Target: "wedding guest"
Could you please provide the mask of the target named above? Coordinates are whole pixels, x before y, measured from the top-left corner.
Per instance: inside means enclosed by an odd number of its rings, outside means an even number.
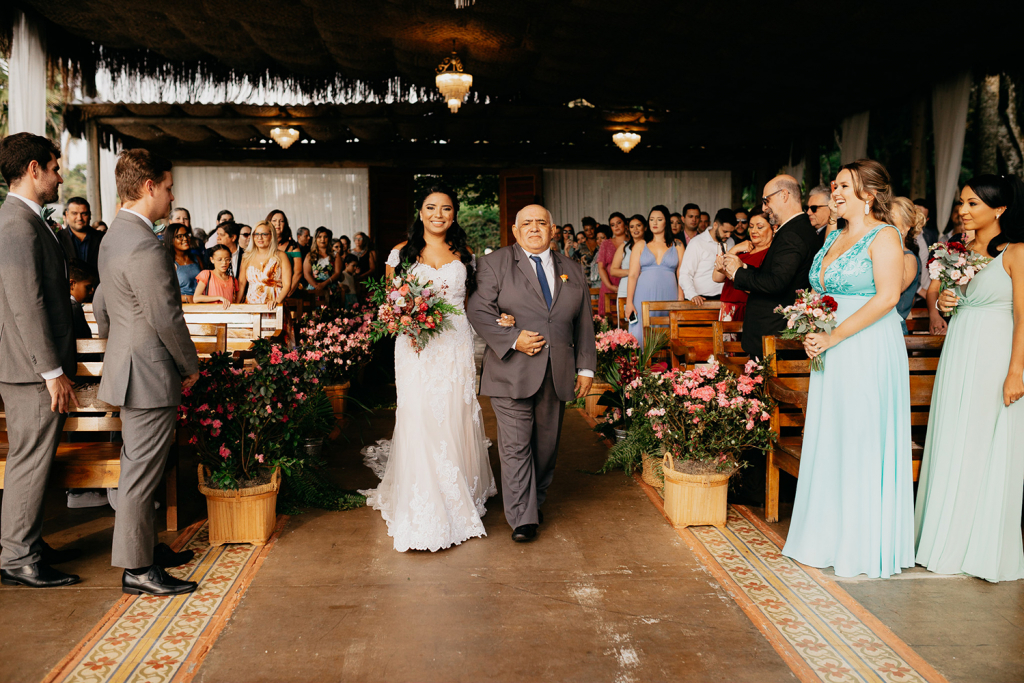
[[[100,245],[104,235],[90,226],[91,212],[89,203],[82,197],[73,197],[67,201],[64,212],[64,227],[57,234],[68,260],[76,259],[84,264],[88,268],[97,272],[97,263]]]
[[[343,295],[346,306],[353,306],[358,302],[359,294],[358,286],[355,277],[358,271],[358,258],[353,254],[350,253],[345,255],[343,262],[344,266],[341,291]]]
[[[217,245],[226,247],[229,251],[231,256],[229,272],[232,277],[239,278],[241,271],[241,263],[244,253],[244,249],[240,247],[241,231],[241,227],[232,221],[227,221],[217,226]],[[216,245],[210,252],[211,263],[213,252],[216,248]]]
[[[609,292],[617,292],[620,278],[611,274],[609,269],[617,251],[626,240],[627,226],[625,216],[619,212],[614,212],[609,217],[608,227],[611,234],[600,246],[596,260],[600,283],[599,307],[598,314],[603,317],[606,313],[605,306],[605,294]]]
[[[341,257],[332,253],[329,249],[333,236],[332,231],[322,226],[317,229],[313,246],[304,261],[304,275],[307,291],[320,292],[331,289],[335,283],[342,278],[342,261]]]
[[[101,233],[105,233],[107,231],[108,227],[106,223],[102,221],[97,221],[94,226],[95,230]]]
[[[376,274],[378,263],[378,259],[377,254],[368,236],[362,232],[358,232],[354,237],[354,243],[352,253],[359,259],[359,269],[355,279],[360,285],[368,279],[372,277]]]
[[[694,203],[687,203],[684,207],[682,213],[683,231],[681,235],[684,247],[688,246],[690,240],[697,236],[700,231],[699,227],[700,221],[701,211],[698,205]]]
[[[278,249],[275,229],[268,220],[258,222],[252,233],[252,247],[244,253],[241,267],[246,279],[235,302],[242,303],[243,297],[246,304],[266,304],[271,311],[285,298],[292,279],[291,265],[293,261]]]
[[[239,237],[238,246],[243,252],[249,248],[252,230],[251,226],[240,224]]]
[[[845,228],[832,230],[810,268],[810,282],[815,290],[837,301],[835,330],[808,334],[803,344],[810,359],[822,355],[825,369],[811,372],[797,488],[789,533],[782,553],[810,567],[834,567],[836,576],[888,577],[914,565],[909,369],[908,358],[896,307],[901,289],[903,268],[902,237],[892,224],[891,207],[893,197],[889,175],[882,165],[872,160],[860,160],[841,167],[833,194],[838,217],[845,220]],[[776,235],[776,247],[785,230]]]
[[[934,203],[924,198],[916,198],[913,203],[923,211],[926,222],[922,232],[925,243],[929,246],[938,242],[939,240],[938,230],[935,223],[933,207]]]
[[[562,228],[564,254],[570,259],[577,260],[578,252],[579,248],[574,236],[571,224]]]
[[[724,285],[713,278],[717,258],[736,245],[731,236],[735,228],[736,218],[732,209],[721,209],[716,214],[714,222],[711,228],[692,239],[686,249],[679,271],[679,285],[683,292],[684,298],[701,307],[709,300],[713,301],[719,299]]]
[[[203,270],[197,277],[196,289],[193,298],[193,303],[221,303],[226,310],[239,296],[239,282],[231,273],[233,255],[228,247],[222,244],[218,244],[211,250],[211,259],[213,263],[213,270]],[[221,224],[218,228],[223,228],[225,224]]]
[[[942,233],[939,238],[941,242],[945,243],[956,238],[958,242],[962,239],[960,236],[964,229],[962,218],[959,209],[959,199],[954,204],[950,215],[946,225]]]
[[[825,239],[832,228],[829,224],[830,212],[829,203],[830,189],[824,185],[818,185],[811,190],[808,196],[808,203],[806,212],[811,225],[815,230],[820,244],[824,244]]]
[[[699,217],[699,221],[698,228],[699,232],[703,233],[710,227],[711,221],[711,217],[709,213],[705,211],[701,211]]]
[[[165,239],[164,244],[172,253],[175,270],[182,303],[192,303],[192,299],[196,286],[196,278],[203,269],[202,264],[197,260],[193,251],[192,232],[186,225],[173,223],[168,226],[166,232],[170,239]]]
[[[86,339],[92,337],[92,333],[85,316],[83,304],[90,303],[97,285],[98,275],[88,268],[87,264],[77,260],[72,260],[68,266],[70,290],[70,300],[72,311],[74,333],[76,339]]]
[[[758,268],[763,262],[774,236],[774,231],[761,211],[755,210],[750,217],[748,223],[748,239],[735,245],[728,253],[737,255],[744,264]],[[716,268],[712,275],[714,281],[723,283],[721,298],[722,306],[719,321],[744,321],[748,293],[736,288],[733,282],[726,277],[725,271],[720,267],[724,265],[724,259],[716,259]]]
[[[351,242],[350,238],[346,235],[341,235],[338,240],[341,246],[340,254],[343,259],[348,256],[351,252]]]
[[[582,232],[578,232],[575,240],[576,248],[576,260],[582,264],[585,273],[589,273],[589,268],[594,257],[594,253],[590,249],[587,243],[586,233]]]
[[[303,267],[302,262],[302,253],[300,245],[293,238],[287,217],[282,210],[271,210],[266,219],[274,229],[277,242],[277,248],[289,259],[291,268],[291,278],[287,285],[282,298],[279,302],[292,295],[297,288],[301,280]]]
[[[748,239],[747,231],[749,226],[749,213],[744,209],[741,208],[734,211],[736,218],[736,227],[733,234],[734,241],[738,244]]]
[[[619,300],[625,300],[628,293],[630,258],[635,243],[644,239],[644,235],[648,228],[647,219],[640,214],[636,214],[629,219],[628,235],[624,241],[617,249],[608,271],[619,279],[617,294]],[[623,320],[619,322],[622,328]]]
[[[810,267],[819,246],[817,236],[801,206],[799,183],[791,176],[781,174],[767,183],[761,201],[765,217],[775,230],[775,236],[760,266],[747,265],[736,255],[727,255],[723,261],[724,270],[737,288],[748,292],[742,348],[752,358],[763,356],[762,337],[776,334],[786,327],[786,320],[773,310],[778,306],[789,306],[796,300],[796,291],[807,287]]]
[[[169,215],[168,218],[169,223],[180,223],[192,230],[190,213],[186,208],[178,207],[172,210]]]
[[[683,233],[684,227],[682,215],[676,211],[670,214],[670,228],[673,240],[674,239],[685,241],[683,238]]]
[[[596,256],[598,247],[597,243],[596,232],[598,225],[594,218],[588,216],[581,219],[582,230],[587,247],[592,258]]]
[[[946,312],[957,311],[950,321],[934,383],[915,513],[916,562],[939,574],[969,574],[992,582],[1024,579],[1024,547],[1020,527],[1024,474],[1024,311],[1024,187],[1019,176],[976,176],[962,189],[960,213],[965,228],[975,232],[967,247],[970,251],[993,259],[964,287],[943,291],[937,304]]]
[[[611,232],[608,226],[604,225],[599,225],[595,231],[595,239],[597,248],[587,271],[587,280],[591,288],[599,288],[601,285],[601,280],[598,257],[602,246],[611,236]]]
[[[232,212],[228,210],[222,210],[217,214],[216,221],[216,225],[220,225],[221,223],[234,222],[234,217]],[[216,235],[216,228],[212,232],[204,242],[207,249],[210,249],[218,243]]]
[[[670,243],[669,210],[661,204],[651,208],[648,217],[648,227],[642,240],[634,244],[630,260],[626,303],[624,311],[628,319],[636,318],[636,322],[629,322],[629,332],[643,344],[643,321],[639,318],[643,301],[661,301],[682,299],[682,292],[678,285],[679,269],[685,253],[684,246]]]
[[[234,221],[233,212],[225,209],[218,212],[216,218],[216,222],[219,226],[219,224],[225,222]]]
[[[892,210],[893,222],[903,237],[903,271],[901,295],[896,308],[902,319],[902,328],[904,336],[910,333],[906,322],[912,308],[917,293],[922,260],[916,240],[925,222],[924,214],[907,197],[896,197],[893,202]]]
[[[308,227],[300,227],[296,233],[296,241],[301,248],[307,249],[307,254],[309,249],[311,249],[312,236]]]
[[[561,243],[559,238],[560,234],[556,232],[552,236],[549,243],[549,249],[555,253],[562,253],[561,247]]]

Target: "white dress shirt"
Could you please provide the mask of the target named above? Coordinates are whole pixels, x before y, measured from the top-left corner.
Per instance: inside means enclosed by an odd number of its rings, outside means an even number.
[[[145,216],[139,213],[129,209],[123,207],[119,210],[130,213],[138,217],[143,220],[150,229],[150,230],[154,230],[154,223],[149,219]]]
[[[37,215],[42,219],[42,207],[37,203],[27,198],[13,192],[9,192],[7,197],[15,197],[23,202]],[[44,380],[52,380],[64,374],[61,367],[52,370],[39,373]],[[47,230],[58,243],[60,247],[59,241],[55,233],[51,230]]]
[[[722,253],[722,245],[713,238],[711,228],[701,233],[692,239],[686,247],[679,273],[679,284],[687,300],[691,300],[696,296],[720,296],[724,283],[715,282],[712,277],[717,256]],[[734,241],[731,237],[724,243],[726,252],[734,246]]]
[[[531,258],[535,256],[540,258],[541,262],[541,267],[546,277],[550,294],[554,297],[556,282],[554,260],[550,249],[546,249],[539,254],[532,254],[528,253],[517,244],[515,248],[520,250],[523,257],[528,259],[532,270],[536,273],[536,263]],[[583,369],[577,368],[577,374],[584,377],[594,378],[594,370],[590,369]],[[511,349],[516,350],[516,344],[517,340],[514,341]]]

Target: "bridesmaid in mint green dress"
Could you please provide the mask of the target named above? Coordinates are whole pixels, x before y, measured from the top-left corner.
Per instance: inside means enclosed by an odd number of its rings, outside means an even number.
[[[833,231],[813,261],[809,277],[815,290],[832,296],[838,303],[836,328],[833,332],[807,335],[804,345],[810,357],[823,353],[824,370],[811,373],[799,475],[791,523],[783,553],[804,564],[820,568],[832,566],[838,576],[888,577],[914,565],[913,496],[908,358],[899,315],[895,309],[902,285],[903,249],[899,231],[891,223],[889,209],[884,199],[892,196],[887,172],[878,162],[863,160],[842,167],[833,196],[839,217],[847,219],[847,228]]]
[[[1014,313],[1024,317],[1024,231],[1024,185],[1017,177],[986,175],[971,180],[961,193],[965,230],[975,230],[975,239],[968,248],[994,258],[968,285],[940,296],[939,307],[943,310],[955,305],[936,375],[918,491],[915,521],[918,563],[940,574],[966,573],[992,582],[1024,579],[1024,546],[1020,524],[1024,477],[1024,358],[1024,326],[1014,326]]]

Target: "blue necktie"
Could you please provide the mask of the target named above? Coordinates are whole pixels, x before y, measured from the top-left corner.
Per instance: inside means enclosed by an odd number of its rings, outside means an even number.
[[[552,303],[552,296],[545,273],[542,267],[542,263],[540,257],[536,256],[530,256],[530,259],[535,262],[538,277],[543,295],[548,308],[550,310]]]

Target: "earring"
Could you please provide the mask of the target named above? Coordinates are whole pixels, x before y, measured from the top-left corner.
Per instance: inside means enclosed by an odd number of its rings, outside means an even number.
[[[870,211],[870,203],[865,202],[865,205],[864,210],[864,214],[865,216],[869,215]]]

